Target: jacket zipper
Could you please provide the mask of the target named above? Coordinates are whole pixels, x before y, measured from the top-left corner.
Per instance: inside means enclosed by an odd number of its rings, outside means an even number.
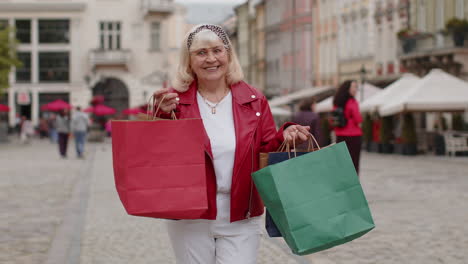
[[[254,171],[254,143],[255,135],[257,128],[255,128],[252,138],[251,151],[251,155],[252,161],[251,166],[250,185],[250,189],[249,204],[249,208],[245,218],[249,219],[251,216],[252,201],[253,189],[253,183],[252,174]]]
[[[249,207],[248,211],[246,215],[246,218],[249,219],[251,215],[252,198],[253,192],[253,183],[252,176],[254,165],[254,156],[253,143],[251,146],[252,160],[252,162],[250,180],[250,190],[249,203]]]

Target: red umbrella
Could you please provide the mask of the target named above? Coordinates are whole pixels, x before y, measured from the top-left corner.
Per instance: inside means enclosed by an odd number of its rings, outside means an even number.
[[[112,115],[116,113],[116,111],[115,109],[101,104],[93,107],[89,107],[85,109],[84,108],[84,112],[91,112],[98,116]]]
[[[99,105],[103,103],[104,103],[105,99],[103,95],[94,95],[91,101],[92,106],[93,105]]]
[[[60,99],[59,99],[52,102],[41,106],[41,110],[46,111],[59,111],[65,109],[71,109],[72,106],[66,102]]]
[[[9,106],[1,104],[0,105],[0,112],[9,112],[10,110]]]
[[[93,112],[94,108],[95,107],[91,106],[89,107],[84,109],[83,112]]]
[[[122,111],[123,114],[130,115],[136,115],[140,113],[144,113],[146,112],[139,107],[135,107],[137,108],[129,108]]]

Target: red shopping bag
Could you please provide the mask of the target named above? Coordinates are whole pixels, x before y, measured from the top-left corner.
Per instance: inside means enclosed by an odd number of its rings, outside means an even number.
[[[113,163],[115,182],[118,194],[128,214],[138,216],[172,219],[197,219],[208,210],[208,205],[205,166],[204,135],[204,127],[201,119],[185,119],[179,120],[127,121],[112,121],[112,141]]]

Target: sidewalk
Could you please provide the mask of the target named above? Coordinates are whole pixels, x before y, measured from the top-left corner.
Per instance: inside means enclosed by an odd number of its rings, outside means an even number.
[[[21,145],[14,143],[0,145],[0,198],[2,202],[0,209],[0,263],[15,264],[26,263],[65,264],[126,263],[138,264],[155,263],[175,263],[166,232],[164,220],[127,216],[115,191],[112,169],[111,148],[109,143],[87,144],[86,160],[75,159],[73,141],[69,147],[69,159],[64,160],[59,158],[57,146],[45,141],[34,140],[30,145]],[[377,227],[367,235],[347,244],[305,257],[294,256],[280,239],[263,238],[258,263],[315,264],[354,264],[377,263],[381,264],[408,263],[427,264],[438,263],[465,264],[468,259],[468,227],[466,223],[468,216],[468,158],[458,158],[422,156],[412,157],[363,153],[361,180],[372,210]]]

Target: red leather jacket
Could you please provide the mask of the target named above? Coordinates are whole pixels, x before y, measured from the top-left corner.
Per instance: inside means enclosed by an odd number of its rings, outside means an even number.
[[[287,123],[277,132],[268,103],[264,95],[243,81],[230,86],[233,100],[233,115],[235,127],[236,141],[236,147],[231,190],[231,209],[230,220],[231,222],[243,220],[249,217],[259,216],[263,214],[264,210],[264,206],[262,201],[251,178],[251,173],[258,170],[259,162],[259,152],[267,152],[276,151],[283,141],[283,129],[293,123]],[[201,217],[204,219],[216,219],[217,212],[216,201],[216,196],[217,188],[210,142],[205,132],[206,169],[207,175],[209,210]],[[181,119],[188,118],[201,118],[196,98],[197,85],[194,81],[186,92],[181,93],[173,89],[171,92],[175,92],[179,94],[180,101],[175,111],[177,117]]]

